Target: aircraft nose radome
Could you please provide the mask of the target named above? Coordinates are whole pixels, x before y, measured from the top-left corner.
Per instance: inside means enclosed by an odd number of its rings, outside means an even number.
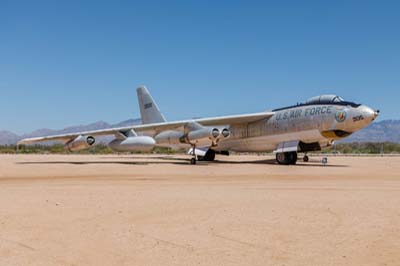
[[[364,118],[371,122],[375,120],[378,116],[380,111],[379,110],[375,110],[367,106],[362,106],[361,111]]]
[[[379,116],[380,112],[380,110],[375,110],[374,114],[375,118],[375,119]]]

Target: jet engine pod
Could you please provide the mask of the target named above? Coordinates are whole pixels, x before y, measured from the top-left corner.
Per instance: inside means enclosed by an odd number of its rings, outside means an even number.
[[[165,131],[158,134],[155,138],[158,145],[170,145],[191,144],[202,145],[207,146],[212,144],[220,137],[221,133],[218,128],[206,127],[202,127],[195,130],[190,131],[186,134],[180,131]]]
[[[206,127],[193,131],[189,132],[187,135],[187,139],[190,143],[197,142],[203,140],[209,140],[207,139],[213,140],[217,139],[220,135],[220,131],[218,128],[214,128]]]
[[[152,137],[146,136],[135,136],[133,137],[129,137],[125,139],[116,139],[111,142],[108,144],[110,148],[116,151],[124,152],[125,151],[142,152],[146,152],[151,151],[154,147],[156,143],[154,139]]]
[[[158,145],[178,145],[184,143],[184,135],[182,132],[178,131],[167,130],[169,131],[164,131],[155,136],[155,139]]]
[[[94,145],[96,141],[94,137],[92,136],[83,136],[81,135],[66,143],[65,148],[70,151],[72,152],[74,151],[78,151],[86,149]]]

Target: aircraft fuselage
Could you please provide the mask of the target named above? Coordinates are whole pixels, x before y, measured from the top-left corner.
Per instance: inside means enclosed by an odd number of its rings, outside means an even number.
[[[353,107],[337,105],[310,105],[306,106],[299,106],[278,110],[271,118],[243,125],[234,125],[230,128],[232,136],[228,139],[220,142],[216,150],[229,150],[243,152],[259,152],[263,151],[274,150],[279,143],[300,140],[306,143],[313,143],[318,142],[323,147],[329,146],[334,141],[348,136],[354,132],[363,128],[368,125],[375,119],[377,115],[375,111],[367,106],[361,105],[357,107]]]

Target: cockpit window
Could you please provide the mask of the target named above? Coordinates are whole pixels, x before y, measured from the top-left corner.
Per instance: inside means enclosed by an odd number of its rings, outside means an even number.
[[[306,104],[327,104],[344,102],[344,99],[336,95],[323,95],[319,96],[313,97],[306,101]]]
[[[314,105],[325,104],[329,104],[345,106],[350,106],[356,108],[360,106],[360,104],[357,104],[353,102],[345,101],[342,97],[335,95],[319,95],[321,96],[316,96],[309,99],[304,103],[298,104],[295,106],[286,107],[273,110],[274,111],[278,111],[292,108],[300,106]]]
[[[337,103],[342,102],[344,102],[344,99],[338,96],[336,96],[333,100],[333,102]]]

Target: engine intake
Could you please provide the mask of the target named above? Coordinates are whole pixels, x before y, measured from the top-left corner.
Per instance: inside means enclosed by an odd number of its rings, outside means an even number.
[[[225,138],[229,138],[231,134],[230,130],[226,128],[224,128],[221,132],[222,137]]]

